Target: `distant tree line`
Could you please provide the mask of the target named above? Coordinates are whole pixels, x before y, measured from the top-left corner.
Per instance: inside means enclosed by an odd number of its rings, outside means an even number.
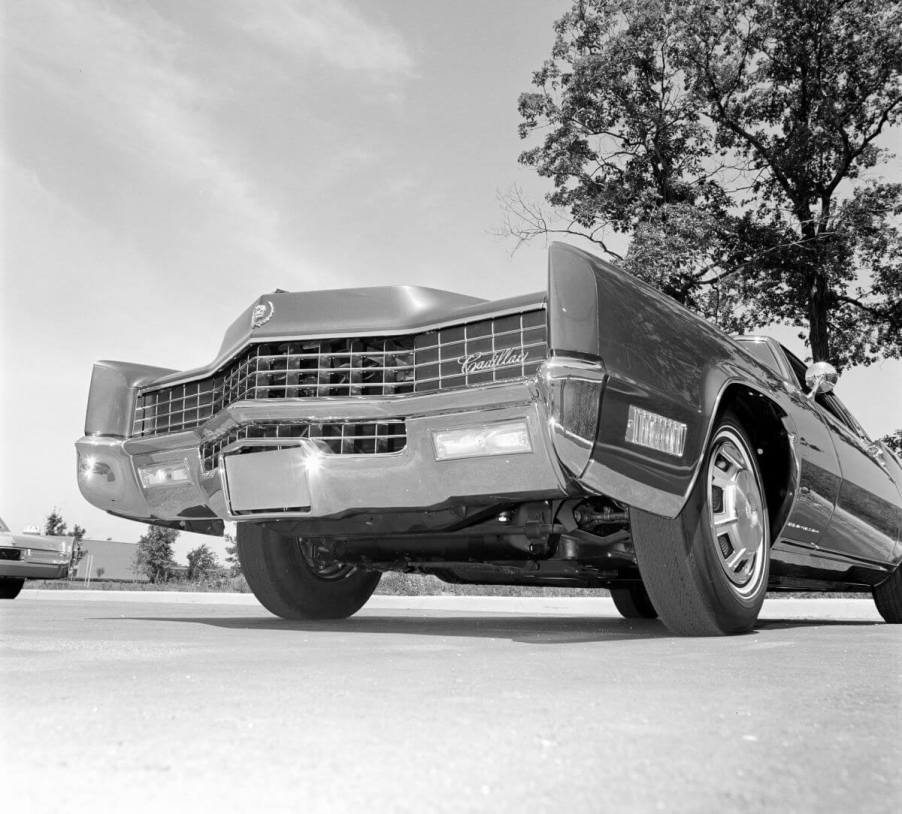
[[[158,584],[172,580],[182,570],[175,564],[173,546],[179,535],[177,530],[149,524],[146,532],[139,539],[135,559],[135,572],[145,575],[151,583]],[[221,565],[216,555],[205,542],[188,552],[187,558],[188,565],[184,577],[188,582],[203,583],[240,575],[241,571],[233,538],[226,534],[226,566]]]
[[[84,556],[84,550],[81,543],[86,534],[86,530],[76,523],[69,530],[60,510],[54,506],[45,519],[43,527],[43,534],[47,536],[71,536],[73,540],[73,551],[69,569],[69,576],[73,575],[75,569]]]

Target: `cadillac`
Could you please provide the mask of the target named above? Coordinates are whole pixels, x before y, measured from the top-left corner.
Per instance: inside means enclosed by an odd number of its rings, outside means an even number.
[[[74,536],[51,536],[34,533],[14,534],[0,517],[0,599],[15,599],[19,594],[27,579],[62,579],[67,577],[73,557]]]
[[[807,366],[771,338],[732,338],[632,276],[568,244],[551,246],[546,291],[492,302],[417,286],[267,294],[251,305],[228,329],[216,358],[202,369],[178,371],[122,362],[98,361],[93,370],[84,435],[77,443],[77,478],[84,497],[105,511],[137,521],[219,535],[226,520],[237,522],[237,546],[246,578],[261,604],[287,619],[344,618],[362,608],[386,570],[428,574],[457,583],[576,586],[607,589],[623,617],[660,619],[677,635],[724,635],[752,629],[768,589],[870,592],[886,622],[902,622],[902,464],[887,447],[871,439],[832,391],[837,374],[826,362]]]

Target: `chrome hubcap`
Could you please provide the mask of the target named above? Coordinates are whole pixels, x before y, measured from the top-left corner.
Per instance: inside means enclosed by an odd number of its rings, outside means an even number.
[[[718,561],[732,588],[739,595],[745,597],[753,595],[760,587],[765,565],[767,537],[766,516],[761,491],[749,453],[739,436],[732,430],[725,428],[719,432],[714,441],[708,465],[708,505],[709,521]]]

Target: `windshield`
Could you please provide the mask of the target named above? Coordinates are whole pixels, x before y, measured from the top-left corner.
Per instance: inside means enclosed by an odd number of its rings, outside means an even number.
[[[773,372],[781,376],[783,375],[779,365],[774,355],[768,342],[764,340],[755,338],[736,338],[736,340],[744,350],[755,358],[760,363]]]

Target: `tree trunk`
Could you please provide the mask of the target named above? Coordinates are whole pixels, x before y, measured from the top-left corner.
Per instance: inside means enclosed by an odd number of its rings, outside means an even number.
[[[828,294],[826,276],[819,270],[814,270],[808,305],[809,327],[809,341],[813,362],[830,361],[828,313]]]

